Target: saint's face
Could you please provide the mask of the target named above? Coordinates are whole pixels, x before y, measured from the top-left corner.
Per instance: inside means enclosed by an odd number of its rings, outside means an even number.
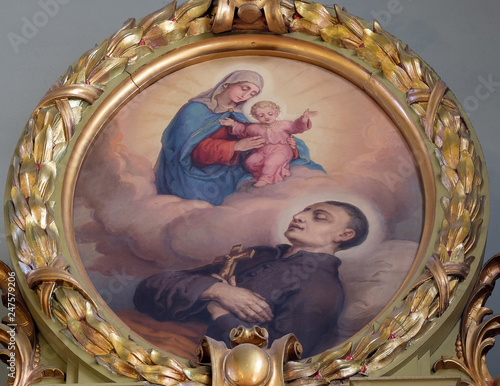
[[[260,88],[254,84],[249,82],[238,82],[240,83],[229,84],[226,89],[229,95],[230,100],[234,103],[238,104],[246,101],[260,93]]]
[[[355,235],[354,230],[347,228],[350,218],[343,208],[325,203],[317,203],[307,207],[299,213],[295,214],[285,234],[288,240],[296,247],[302,247],[320,248],[330,246],[353,238]]]

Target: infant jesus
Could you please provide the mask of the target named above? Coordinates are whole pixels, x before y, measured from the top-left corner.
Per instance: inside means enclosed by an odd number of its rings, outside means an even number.
[[[251,109],[251,115],[260,122],[258,123],[241,123],[229,118],[221,119],[220,123],[225,126],[230,127],[230,133],[240,138],[260,136],[264,141],[264,145],[256,149],[245,159],[244,164],[247,170],[252,174],[256,181],[254,187],[263,187],[267,185],[282,181],[285,177],[290,176],[289,163],[294,157],[294,153],[290,143],[296,143],[291,137],[292,134],[298,134],[310,129],[312,125],[310,118],[316,116],[319,112],[306,110],[299,118],[294,121],[282,120],[277,120],[281,108],[273,102],[269,101],[261,101],[254,104]]]

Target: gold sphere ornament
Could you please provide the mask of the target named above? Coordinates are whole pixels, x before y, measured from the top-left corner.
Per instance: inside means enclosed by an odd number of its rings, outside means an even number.
[[[269,380],[271,373],[271,360],[268,354],[260,348],[251,344],[246,343],[237,346],[228,353],[224,361],[224,372],[227,382],[233,386],[258,386],[265,385]]]
[[[262,18],[262,12],[259,8],[255,3],[244,3],[239,7],[238,12],[238,17],[244,22],[248,24],[249,24],[256,22],[261,16]]]

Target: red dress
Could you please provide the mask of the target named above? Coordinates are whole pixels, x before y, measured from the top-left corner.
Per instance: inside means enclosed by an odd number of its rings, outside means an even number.
[[[214,164],[235,165],[239,158],[239,152],[234,152],[234,145],[238,138],[228,133],[227,127],[223,127],[211,136],[200,142],[192,152],[192,157],[197,167]]]
[[[206,165],[216,164],[235,165],[238,161],[240,152],[234,150],[234,146],[238,138],[235,136],[230,134],[227,127],[223,127],[211,136],[202,141],[196,146],[191,155],[196,166],[201,168]],[[298,158],[298,153],[297,149],[293,149],[294,159]]]

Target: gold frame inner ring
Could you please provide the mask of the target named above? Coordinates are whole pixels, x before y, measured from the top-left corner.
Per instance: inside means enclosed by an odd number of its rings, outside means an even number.
[[[61,187],[62,219],[65,238],[69,252],[72,258],[70,263],[76,271],[75,275],[80,279],[84,287],[93,298],[97,299],[102,313],[111,320],[118,318],[102,299],[86,274],[77,249],[73,226],[73,199],[79,172],[86,157],[94,141],[110,120],[135,96],[157,81],[176,71],[194,64],[227,57],[262,56],[277,57],[297,60],[321,67],[335,73],[359,87],[375,101],[395,123],[412,152],[421,177],[424,203],[424,223],[420,243],[415,260],[403,284],[393,298],[379,314],[377,320],[389,310],[390,306],[407,290],[421,267],[424,257],[428,254],[434,234],[436,207],[436,177],[430,152],[408,104],[404,100],[404,96],[380,76],[357,61],[352,53],[339,52],[321,45],[290,37],[267,35],[241,35],[209,38],[171,50],[129,71],[130,75],[100,100],[95,103],[96,107],[83,121],[84,126],[80,130],[66,163],[63,182]]]

